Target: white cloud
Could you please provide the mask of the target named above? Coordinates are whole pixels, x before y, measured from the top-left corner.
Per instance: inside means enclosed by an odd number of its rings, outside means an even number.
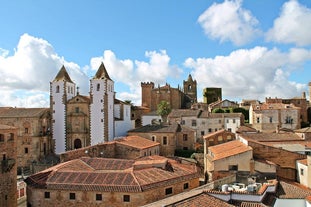
[[[287,53],[283,53],[276,49],[272,49],[270,50],[264,47],[257,47],[247,50],[238,50],[233,52],[227,56],[218,56],[214,58],[200,58],[195,60],[189,57],[185,62],[185,66],[193,69],[193,76],[199,84],[198,91],[202,91],[206,87],[221,87],[223,90],[223,96],[234,99],[240,99],[247,98],[263,100],[266,97],[276,97],[290,98],[302,93],[302,91],[305,85],[288,81],[289,76],[291,71],[303,62],[311,59],[310,50],[309,52],[298,49],[294,49]],[[297,55],[300,53],[308,54],[297,59]]]
[[[256,28],[258,21],[248,10],[242,8],[242,0],[226,0],[222,3],[215,3],[206,10],[199,16],[198,21],[203,28],[206,35],[213,39],[219,39],[220,42],[231,41],[236,45],[242,45],[247,43],[251,41],[251,40],[262,32]]]
[[[273,28],[268,31],[265,38],[269,41],[275,41],[281,43],[293,43],[299,46],[303,46],[310,45],[311,43],[311,9],[299,4],[299,2],[295,0],[291,0],[283,4],[280,15],[274,22]]]
[[[46,100],[46,96],[49,92],[49,82],[53,80],[62,65],[64,64],[68,72],[77,83],[82,82],[82,90],[87,91],[88,89],[88,78],[80,69],[78,65],[74,63],[65,61],[64,58],[56,54],[51,44],[44,40],[24,33],[21,37],[13,55],[9,55],[8,51],[4,49],[1,49],[0,64],[0,74],[2,78],[0,88],[0,92],[6,99],[0,103],[1,106],[5,106],[12,105],[10,106],[39,107],[49,107],[49,101]]]

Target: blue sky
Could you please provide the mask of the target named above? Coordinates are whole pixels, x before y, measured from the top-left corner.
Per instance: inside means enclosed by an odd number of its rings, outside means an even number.
[[[209,1],[171,0],[144,1],[140,0],[124,1],[116,0],[112,1],[100,0],[84,1],[80,0],[28,1],[1,1],[0,13],[1,28],[0,37],[0,72],[2,79],[0,86],[0,106],[35,107],[49,107],[49,82],[53,80],[59,69],[64,64],[72,78],[81,89],[81,93],[87,95],[89,80],[95,73],[99,65],[103,61],[111,77],[115,82],[116,97],[122,100],[130,100],[138,106],[141,102],[140,82],[153,81],[156,85],[168,83],[175,87],[182,84],[189,74],[198,81],[198,97],[201,101],[203,87],[223,87],[223,98],[238,101],[245,99],[257,99],[264,101],[264,97],[277,97],[288,98],[300,96],[303,91],[308,92],[308,83],[311,79],[311,0],[262,0],[258,1],[248,0]]]

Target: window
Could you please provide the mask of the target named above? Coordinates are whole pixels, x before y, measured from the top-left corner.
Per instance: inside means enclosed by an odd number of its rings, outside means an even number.
[[[56,86],[56,93],[59,93],[60,91],[60,87],[58,86]]]
[[[123,201],[126,202],[130,202],[130,195],[123,195]]]
[[[165,191],[165,195],[169,195],[173,193],[172,191],[172,187],[168,188],[166,188]]]
[[[76,107],[75,109],[75,113],[79,113],[79,107]]]
[[[192,120],[192,126],[196,126],[196,120]]]
[[[50,198],[50,192],[44,192],[44,198]]]
[[[223,141],[223,137],[222,136],[218,136],[218,143],[222,143]]]
[[[291,116],[286,116],[285,123],[288,124],[293,124],[293,118],[292,120]]]
[[[210,128],[209,127],[208,132],[212,132],[212,129]]]
[[[203,136],[205,134],[204,131],[201,131],[201,136]]]
[[[238,171],[238,165],[229,165],[229,171]]]
[[[229,123],[229,120],[227,118],[226,123]]]
[[[97,84],[97,91],[101,90],[100,89],[100,84]]]
[[[301,168],[300,171],[300,175],[304,175],[304,169]]]
[[[183,134],[183,141],[187,141],[188,139],[187,134]]]
[[[4,135],[2,134],[0,134],[0,142],[4,142],[5,140],[4,139]]]
[[[10,133],[9,136],[9,141],[14,141],[14,133]]]
[[[227,135],[227,140],[231,140],[232,139],[231,135]]]
[[[215,133],[217,130],[217,128],[215,128]]]
[[[96,201],[102,201],[102,194],[96,194]]]
[[[71,200],[75,200],[75,193],[70,193],[69,196],[70,201]]]
[[[24,130],[25,134],[28,134],[29,132],[28,128],[25,128]]]
[[[185,120],[181,120],[181,125],[185,125]]]
[[[188,189],[189,187],[189,183],[184,183],[183,188],[184,189]]]
[[[221,120],[219,120],[218,123],[221,124]]]
[[[163,138],[163,145],[167,145],[167,137],[165,135]]]
[[[269,121],[271,124],[273,120],[272,117],[269,117]]]
[[[257,123],[260,123],[260,119],[261,118],[257,117]]]
[[[230,132],[233,130],[230,128],[226,129]]]
[[[151,140],[152,138],[152,141],[155,141],[155,136],[152,136]]]
[[[25,148],[24,149],[25,154],[28,154],[28,148],[27,147]]]
[[[235,121],[237,120],[233,119],[233,123],[237,122]]]

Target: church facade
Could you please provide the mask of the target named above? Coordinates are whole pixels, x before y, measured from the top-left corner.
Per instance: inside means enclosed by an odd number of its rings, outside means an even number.
[[[141,82],[142,94],[142,106],[150,109],[150,111],[156,111],[158,104],[162,101],[167,101],[170,105],[172,109],[182,109],[191,108],[192,104],[197,102],[197,84],[196,80],[193,80],[191,75],[189,75],[187,80],[183,81],[183,90],[178,85],[178,88],[174,88],[167,84],[161,87],[160,86],[156,87],[153,82]]]
[[[52,135],[55,142],[55,152],[58,154],[66,151],[113,140],[116,136],[125,136],[128,130],[133,128],[133,126],[130,115],[130,105],[119,100],[115,99],[114,82],[109,76],[103,62],[90,82],[90,89],[89,96],[85,96],[81,95],[76,87],[76,83],[73,82],[64,66],[60,70],[54,79],[50,84],[50,106],[52,117]]]

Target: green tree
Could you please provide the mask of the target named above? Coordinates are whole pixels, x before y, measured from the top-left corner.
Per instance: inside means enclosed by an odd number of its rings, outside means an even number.
[[[239,108],[233,108],[233,112],[236,113],[242,113],[244,116],[245,121],[248,121],[249,119],[249,110],[247,110],[243,108],[237,107]]]
[[[166,101],[161,101],[157,106],[157,114],[161,116],[164,123],[165,122],[167,121],[167,117],[171,111],[171,109],[170,104]]]
[[[224,110],[220,108],[216,108],[212,110],[212,113],[224,113]]]

